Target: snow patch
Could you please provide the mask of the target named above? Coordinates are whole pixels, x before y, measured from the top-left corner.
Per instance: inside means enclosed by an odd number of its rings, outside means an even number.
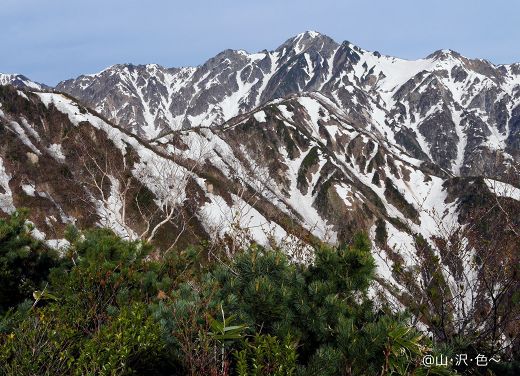
[[[49,247],[56,250],[60,251],[64,251],[68,249],[71,245],[69,241],[65,239],[47,239],[49,240],[45,240],[45,244]]]
[[[29,196],[34,197],[36,196],[36,192],[35,187],[33,184],[23,184],[21,187],[24,193],[28,195]]]
[[[61,144],[51,144],[47,149],[50,154],[58,161],[63,161],[65,160],[65,156],[63,153]]]
[[[98,225],[101,227],[105,227],[112,230],[121,237],[127,239],[137,239],[137,234],[126,225],[125,220],[122,215],[123,209],[123,203],[121,197],[120,185],[118,180],[114,176],[109,176],[110,182],[110,191],[108,196],[103,200],[96,200],[97,212],[100,218]]]
[[[18,137],[22,143],[31,149],[35,154],[40,155],[41,153],[32,142],[28,136],[23,128],[17,122],[13,121],[9,123],[11,127],[18,136]]]
[[[483,179],[490,190],[492,192],[496,195],[502,197],[508,197],[518,201],[520,201],[520,189],[506,183],[490,179]]]
[[[254,117],[258,122],[263,123],[261,122],[266,122],[266,114],[264,110],[257,112],[254,115]]]
[[[12,192],[9,186],[9,183],[12,177],[6,170],[2,158],[0,158],[0,187],[3,189],[0,192],[0,209],[5,213],[9,214],[13,213],[16,209],[13,202],[12,196]],[[2,193],[3,190],[6,193]]]
[[[280,111],[283,117],[290,121],[293,121],[293,116],[294,114],[290,111],[288,109],[286,105],[279,105],[278,108]]]
[[[33,238],[40,241],[44,241],[46,237],[46,234],[38,229],[34,225],[32,222],[28,221],[27,222],[34,226],[30,233]]]

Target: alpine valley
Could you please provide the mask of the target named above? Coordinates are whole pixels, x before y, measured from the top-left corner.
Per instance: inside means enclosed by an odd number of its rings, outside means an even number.
[[[437,51],[423,59],[411,61],[366,51],[348,42],[339,43],[317,32],[306,32],[289,39],[274,51],[251,52],[226,50],[197,67],[167,68],[157,65],[118,64],[99,72],[64,81],[53,88],[33,82],[22,75],[0,75],[0,139],[0,214],[6,216],[21,207],[29,208],[35,236],[65,249],[64,230],[71,223],[81,228],[106,225],[124,238],[151,240],[162,251],[209,239],[222,242],[233,253],[238,240],[286,248],[297,261],[313,259],[309,245],[325,242],[336,244],[346,243],[360,230],[370,234],[379,275],[374,292],[400,306],[428,305],[429,284],[438,283],[439,270],[452,295],[461,297],[453,315],[478,317],[485,272],[471,260],[494,249],[493,265],[518,265],[520,242],[520,64],[496,65],[484,60],[467,58],[451,50]],[[423,324],[431,324],[426,314]]]

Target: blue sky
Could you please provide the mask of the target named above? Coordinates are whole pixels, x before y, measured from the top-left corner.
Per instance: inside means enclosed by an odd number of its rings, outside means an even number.
[[[25,74],[34,80],[50,84],[85,73],[93,73],[115,63],[156,63],[170,67],[175,66],[198,65],[225,48],[242,49],[252,52],[264,49],[273,49],[292,36],[306,30],[317,30],[339,41],[348,40],[366,49],[410,59],[423,57],[438,49],[450,48],[470,57],[481,57],[496,63],[520,62],[520,29],[518,25],[520,1],[516,0],[321,0],[205,0],[176,1],[153,0],[0,0],[0,72]]]

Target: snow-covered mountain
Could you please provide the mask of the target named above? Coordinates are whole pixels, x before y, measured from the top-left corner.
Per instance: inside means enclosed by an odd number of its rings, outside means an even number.
[[[48,89],[49,87],[43,84],[35,82],[23,75],[17,74],[8,74],[0,73],[0,85],[12,85],[19,88],[25,88],[29,89],[38,90]]]
[[[166,68],[156,65],[115,65],[97,74],[83,76],[59,83],[57,89],[72,95],[110,119],[145,138],[152,139],[165,132],[199,126],[215,126],[272,100],[298,93],[319,92],[335,103],[353,123],[384,135],[389,143],[400,146],[414,157],[432,162],[456,174],[478,175],[484,172],[500,176],[506,168],[518,162],[520,139],[520,64],[495,66],[484,60],[466,58],[450,50],[437,51],[424,59],[409,61],[366,51],[348,42],[337,43],[327,36],[314,32],[306,32],[288,40],[275,50],[250,54],[244,51],[226,50],[198,67]]]
[[[370,235],[378,270],[379,289],[386,299],[421,312],[422,323],[431,324],[437,307],[428,289],[439,266],[452,272],[445,275],[446,280],[462,298],[462,305],[452,308],[460,317],[478,316],[486,281],[474,269],[473,255],[488,254],[491,248],[498,263],[517,264],[519,240],[514,231],[520,227],[516,213],[520,212],[520,189],[512,185],[482,177],[460,178],[434,164],[412,157],[387,141],[383,135],[355,122],[333,101],[319,93],[295,94],[268,102],[252,111],[210,128],[198,127],[169,133],[150,142],[109,121],[67,95],[46,91],[33,92],[0,85],[0,215],[4,216],[21,207],[30,207],[30,218],[35,226],[34,235],[56,246],[65,246],[64,231],[70,223],[79,227],[106,226],[124,237],[149,239],[160,249],[165,250],[212,238],[231,252],[249,241],[282,247],[298,260],[313,258],[309,246],[323,241],[335,244],[351,241],[353,233],[366,230]],[[441,241],[468,227],[463,233],[472,250],[470,254],[444,253]]]
[[[340,44],[323,35],[309,31],[290,39],[274,51],[254,54],[228,50],[196,68],[166,69],[156,65],[117,65],[95,74],[60,83],[55,90],[34,85],[21,76],[0,76],[8,86],[0,86],[0,215],[4,216],[21,207],[29,207],[37,236],[57,243],[71,222],[80,227],[107,226],[126,238],[146,238],[163,250],[211,238],[230,251],[251,239],[263,244],[280,245],[300,259],[311,257],[309,245],[322,241],[337,244],[349,241],[357,231],[367,231],[373,242],[381,287],[399,303],[420,309],[433,302],[428,288],[441,267],[443,281],[462,298],[461,306],[449,308],[459,315],[478,314],[477,304],[484,301],[482,276],[491,272],[474,268],[476,257],[493,251],[493,265],[518,265],[520,196],[519,168],[520,132],[520,65],[497,66],[482,60],[467,59],[452,51],[439,51],[421,60],[407,61],[363,50],[347,42]],[[458,235],[468,253],[445,252],[446,241],[454,243]]]
[[[335,243],[347,241],[360,229],[374,233],[377,226],[387,234],[386,244],[391,248],[413,248],[413,235],[422,234],[427,240],[436,234],[435,220],[458,223],[458,201],[464,189],[453,195],[448,188],[454,185],[462,187],[479,183],[483,191],[488,191],[492,180],[462,180],[434,164],[412,157],[387,141],[384,135],[356,123],[332,100],[319,93],[296,94],[268,102],[251,112],[234,118],[222,125],[207,128],[199,127],[170,133],[150,142],[106,120],[69,97],[59,93],[21,91],[4,86],[0,92],[1,152],[1,211],[8,213],[19,207],[27,206],[35,210],[34,221],[46,232],[74,222],[81,226],[108,225],[123,236],[132,237],[139,233],[142,221],[131,204],[141,189],[153,198],[146,203],[160,214],[168,204],[187,211],[199,238],[223,236],[237,224],[251,232],[252,239],[266,243],[270,232],[278,241],[290,235],[311,242],[313,238]],[[133,180],[131,200],[121,196],[128,178]],[[518,200],[519,189],[510,185],[507,197]],[[128,218],[120,217],[126,205]]]

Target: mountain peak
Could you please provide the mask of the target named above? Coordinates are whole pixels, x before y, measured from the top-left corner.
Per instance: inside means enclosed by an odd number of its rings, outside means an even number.
[[[463,58],[461,54],[453,50],[449,49],[440,49],[442,50],[438,50],[427,56],[427,59],[440,60],[442,61],[447,60],[453,59],[457,59]]]
[[[337,48],[338,43],[328,36],[324,34],[320,33],[316,31],[305,31],[289,39],[276,50],[280,50],[287,49],[294,50],[297,54],[302,52],[310,48],[314,47],[320,49],[332,46]]]
[[[325,36],[327,35],[322,34],[319,32],[313,30],[309,30],[298,34],[296,37],[299,38],[311,38],[311,39]]]
[[[27,77],[23,75],[19,74],[8,74],[0,73],[0,85],[12,85],[19,88],[26,88],[38,90],[42,90],[48,87],[46,85],[32,81]]]

